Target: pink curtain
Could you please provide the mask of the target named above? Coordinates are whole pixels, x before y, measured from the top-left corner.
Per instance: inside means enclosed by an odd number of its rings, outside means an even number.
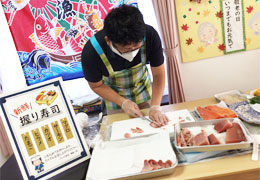
[[[184,92],[178,64],[178,60],[176,54],[178,53],[177,48],[178,44],[176,43],[177,39],[174,32],[175,28],[175,17],[174,0],[152,0],[153,5],[158,24],[159,26],[162,39],[164,48],[164,52],[166,57],[167,67],[168,82],[169,100],[169,104],[184,102],[185,100]]]
[[[0,146],[2,153],[4,156],[8,156],[12,154],[13,152],[12,148],[7,135],[5,129],[5,128],[2,121],[1,116],[0,119]]]

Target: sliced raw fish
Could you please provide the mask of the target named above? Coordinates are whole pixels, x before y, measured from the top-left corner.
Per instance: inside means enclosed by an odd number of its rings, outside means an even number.
[[[186,129],[188,128],[183,128],[179,134],[177,138],[177,145],[183,147],[188,146],[192,146],[193,144],[193,140],[192,142],[193,136],[190,131],[191,130]]]
[[[165,163],[166,168],[169,167],[171,167],[173,163],[172,162],[171,160],[167,160]]]
[[[232,127],[232,123],[228,120],[226,119],[224,120],[219,122],[215,124],[214,128],[218,133],[225,132],[228,128]]]
[[[220,106],[214,105],[209,105],[211,106],[207,106],[206,108],[211,111],[216,113],[220,116],[222,117],[220,118],[236,118],[237,116],[235,112],[228,108],[218,107]]]
[[[203,120],[217,119],[221,118],[221,116],[214,112],[209,110],[209,109],[204,108],[202,107],[198,107],[197,110],[202,118],[203,118]]]
[[[166,167],[166,163],[165,163],[161,160],[159,160],[158,163],[159,164],[161,168],[165,168]]]
[[[233,118],[237,117],[236,113],[230,109],[229,108],[225,108],[215,105],[208,105],[210,106],[202,107],[198,107],[197,110],[200,114],[201,117],[205,120],[215,119],[226,118]]]
[[[137,133],[137,129],[131,128],[131,132],[133,133]]]
[[[151,159],[147,162],[154,168],[152,170],[160,169],[161,167],[158,163],[158,162],[152,159]]]
[[[196,135],[193,140],[194,141],[194,145],[199,146],[205,145],[209,145],[210,144],[207,136],[206,132],[202,130],[202,132]]]
[[[187,145],[184,138],[182,131],[181,131],[177,138],[177,145],[183,147]]]
[[[226,135],[225,142],[228,143],[236,143],[244,141],[246,141],[246,139],[242,129],[238,123],[232,123],[232,127],[226,130]]]
[[[141,172],[144,172],[154,170],[165,168],[171,167],[173,164],[171,160],[166,160],[164,163],[162,160],[156,161],[152,159],[148,160],[144,160],[144,165]]]
[[[137,127],[134,129],[135,128],[131,128],[131,132],[134,133],[143,133],[143,130],[141,128]]]
[[[219,140],[217,138],[214,134],[210,134],[208,137],[208,139],[211,145],[220,144]]]
[[[129,133],[125,133],[124,136],[126,138],[130,138],[131,136],[131,134]]]
[[[144,132],[141,128],[137,127],[136,128],[136,132],[139,133],[143,133]]]
[[[144,165],[141,172],[144,172],[153,170],[153,169],[152,165],[147,161],[149,160],[144,160]]]

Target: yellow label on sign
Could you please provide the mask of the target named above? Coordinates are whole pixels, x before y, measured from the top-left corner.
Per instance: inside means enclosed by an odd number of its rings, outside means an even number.
[[[58,121],[53,122],[55,123],[51,123],[53,130],[55,134],[56,138],[58,142],[59,143],[60,143],[64,142],[64,138],[61,131],[60,127],[58,123]]]
[[[48,145],[48,147],[51,147],[55,145],[55,143],[49,127],[48,125],[44,125],[46,126],[42,126],[41,128],[44,135],[46,141]]]
[[[65,118],[60,120],[64,131],[67,138],[68,139],[73,138],[73,136],[70,126],[66,117]]]
[[[32,141],[30,137],[29,132],[26,133],[22,134],[21,134],[24,144],[25,144],[28,155],[31,156],[35,154],[36,152],[34,147],[32,143]]]
[[[39,151],[40,152],[46,149],[42,138],[40,132],[38,128],[36,129],[31,131],[33,135],[34,139]]]

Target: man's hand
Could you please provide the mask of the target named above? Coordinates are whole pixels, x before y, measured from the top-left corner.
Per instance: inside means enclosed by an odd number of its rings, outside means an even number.
[[[122,104],[122,106],[121,106],[125,113],[129,114],[130,116],[137,117],[141,117],[143,116],[137,104],[134,102],[128,99],[126,99]]]
[[[169,121],[168,117],[162,112],[159,105],[155,105],[157,106],[152,106],[150,109],[149,114],[149,118],[154,121],[158,123],[156,124],[160,124],[162,126],[167,125]]]

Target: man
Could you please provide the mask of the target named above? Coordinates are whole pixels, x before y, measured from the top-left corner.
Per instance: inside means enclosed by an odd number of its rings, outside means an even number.
[[[163,125],[167,124],[168,120],[166,116],[160,109],[160,105],[165,84],[165,79],[164,60],[161,43],[158,33],[150,26],[144,23],[141,12],[134,6],[123,5],[112,10],[106,17],[104,21],[104,29],[96,33],[86,44],[82,52],[82,64],[84,75],[92,90],[106,100],[106,107],[109,113],[115,110],[122,108],[124,112],[134,117],[139,117],[143,116],[139,108],[146,108],[150,107],[149,117],[158,124]],[[150,77],[146,65],[149,61],[153,77],[152,88]]]

